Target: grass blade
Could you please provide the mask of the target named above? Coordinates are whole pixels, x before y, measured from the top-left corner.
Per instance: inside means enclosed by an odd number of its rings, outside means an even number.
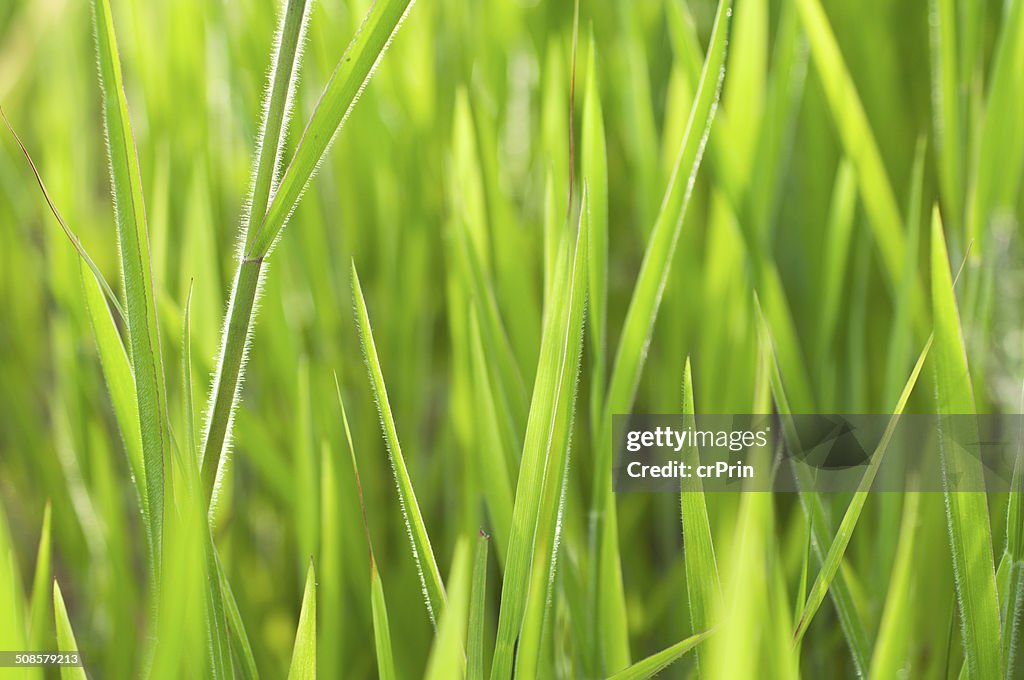
[[[469,541],[467,537],[463,537],[457,542],[447,585],[448,603],[438,624],[438,630],[428,659],[424,679],[429,680],[450,680],[464,677],[466,668],[465,642],[470,603],[470,556]]]
[[[522,630],[527,644],[524,673],[532,672],[544,606],[537,598],[546,598],[545,588],[530,591],[535,567],[547,578],[552,573],[557,543],[557,526],[565,468],[582,337],[586,284],[587,220],[582,218],[573,248],[567,234],[560,249],[549,308],[545,312],[545,325],[514,504],[511,530],[502,586],[497,638],[491,672],[491,680],[503,680],[511,676],[516,640]],[[532,602],[534,615],[529,630],[524,629],[524,621]]]
[[[285,225],[338,131],[344,123],[412,5],[412,0],[376,0],[371,6],[359,30],[353,38],[330,78],[306,127],[273,197],[265,218],[248,243],[245,253],[247,259],[261,258],[267,255]]]
[[[477,541],[472,578],[470,607],[469,612],[467,654],[467,680],[484,680],[484,646],[486,618],[487,562],[490,537],[485,533],[481,531]]]
[[[52,648],[50,643],[52,636],[53,622],[50,604],[50,583],[52,578],[51,511],[51,504],[47,502],[44,512],[29,608],[29,650],[43,650]]]
[[[808,595],[794,635],[794,644],[800,643],[813,617],[824,598],[842,564],[846,550],[849,544],[877,472],[884,457],[900,417],[913,390],[932,345],[932,338],[928,339],[902,391],[891,418],[872,456],[859,485],[846,511],[816,579]]]
[[[78,651],[78,646],[68,615],[67,609],[58,582],[53,580],[53,600],[58,650],[65,653]],[[86,680],[85,670],[80,666],[60,666],[62,680]]]
[[[216,562],[217,572],[223,599],[224,608],[231,644],[240,674],[243,680],[258,680],[259,676],[254,654],[232,589],[223,566],[218,555],[214,551],[214,558]]]
[[[402,511],[421,582],[426,605],[432,622],[435,626],[445,606],[445,593],[435,558],[401,449],[391,408],[373,337],[365,301],[354,262],[351,269],[351,277],[357,324],[364,356],[372,385],[393,472],[398,489]]]
[[[306,581],[298,626],[287,680],[315,680],[316,676],[316,586],[314,569],[311,559],[306,577]]]
[[[960,492],[947,487],[945,494],[948,526],[952,552],[967,670],[969,678],[993,678],[1002,676],[1000,625],[986,493],[978,491]],[[975,413],[974,399],[941,220],[936,208],[933,213],[931,237],[932,296],[935,337],[934,367],[938,413],[945,415],[959,414],[961,418],[949,422],[962,423],[963,416]],[[953,456],[946,450],[956,442],[978,441],[976,432],[951,437],[947,431],[940,436],[944,479],[959,479],[963,488],[983,488],[981,462],[963,455]]]
[[[711,630],[692,636],[646,658],[610,676],[609,680],[643,680],[653,677],[677,661],[688,652],[695,648],[708,637],[712,634]]]
[[[684,559],[686,578],[686,586],[692,629],[697,631],[710,630],[713,624],[715,612],[719,610],[721,597],[719,575],[702,484],[698,477],[683,479],[680,500],[682,528],[684,543]],[[695,426],[694,416],[695,412],[690,358],[687,357],[684,369],[682,413],[686,416],[685,427]],[[686,446],[681,459],[694,470],[699,463],[699,452],[696,446]],[[702,668],[698,652],[698,668]]]
[[[123,83],[112,14],[108,0],[95,0],[93,7],[103,100],[103,108],[124,288],[126,292],[126,307],[130,357],[135,380],[151,527],[156,560],[153,571],[159,580],[164,506],[164,474],[169,472],[171,448],[162,360],[145,210],[138,159]]]

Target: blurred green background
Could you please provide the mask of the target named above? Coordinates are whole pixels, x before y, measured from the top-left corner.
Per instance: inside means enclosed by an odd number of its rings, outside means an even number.
[[[322,677],[369,677],[375,673],[365,540],[334,387],[337,372],[351,421],[376,556],[386,588],[399,677],[421,676],[432,641],[353,321],[348,263],[358,265],[400,437],[442,573],[447,575],[457,537],[489,526],[480,495],[478,419],[466,344],[464,299],[453,288],[452,231],[458,224],[486,233],[489,274],[524,383],[531,385],[540,342],[546,223],[562,225],[572,159],[580,188],[579,145],[584,83],[594,68],[601,91],[608,155],[609,263],[607,337],[612,353],[684,128],[716,5],[704,0],[581,1],[573,119],[569,121],[574,6],[570,2],[419,0],[348,121],[271,258],[234,429],[233,461],[215,537],[265,677],[287,672],[309,556],[318,569]],[[927,335],[898,284],[925,277],[931,205],[941,208],[954,273],[974,241],[958,291],[978,410],[1020,410],[1022,278],[1019,239],[1024,54],[1011,48],[1004,74],[996,69],[1001,42],[1023,34],[1004,19],[1020,0],[964,2],[955,83],[958,129],[949,130],[937,103],[931,4],[922,0],[826,1],[822,3],[875,139],[863,140],[833,104],[793,1],[735,0],[723,96],[668,278],[634,411],[678,411],[683,365],[692,356],[696,409],[710,413],[751,412],[758,385],[757,291],[794,384],[795,411],[889,413]],[[146,606],[143,531],[84,306],[77,256],[49,212],[12,137],[4,130],[0,150],[0,520],[9,530],[17,572],[29,592],[44,504],[53,503],[54,568],[92,677],[129,678],[143,661]],[[205,401],[229,287],[279,3],[112,0],[127,93],[138,143],[168,375],[179,375],[182,307],[190,285],[197,404]],[[90,8],[85,0],[6,0],[0,7],[0,105],[29,148],[60,210],[111,282],[118,270]],[[635,495],[618,500],[620,547],[633,658],[645,656],[690,635],[677,497]],[[907,619],[912,677],[942,677],[960,667],[954,593],[941,496],[922,499],[914,611]],[[901,499],[870,498],[844,567],[852,578],[870,639],[877,632],[897,547]],[[311,14],[288,149],[369,3],[318,0]],[[585,345],[561,550],[567,564],[586,559],[593,454],[592,355]],[[767,532],[774,573],[794,593],[806,568],[807,528],[795,497],[779,496]],[[853,677],[853,669],[833,609],[824,605],[800,654],[805,677]],[[551,647],[553,676],[583,677],[563,611],[577,614],[558,585]],[[878,224],[861,153],[875,144],[903,224]],[[739,497],[716,494],[707,499],[716,546],[732,543]],[[878,248],[879,230],[899,230],[910,252],[893,272]],[[1005,498],[991,498],[993,545],[1003,546]],[[909,410],[932,411],[931,386],[917,389]],[[500,581],[492,568],[489,619],[493,625]],[[834,526],[848,498],[827,499]],[[338,507],[324,506],[323,484],[333,484]],[[685,677],[695,666],[686,659],[666,676]],[[168,380],[172,405],[181,401],[179,380]]]

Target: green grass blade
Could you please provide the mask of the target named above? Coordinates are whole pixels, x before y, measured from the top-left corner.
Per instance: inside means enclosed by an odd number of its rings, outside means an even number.
[[[860,483],[846,511],[816,579],[808,595],[793,637],[795,643],[799,644],[840,568],[858,522],[869,492],[907,402],[917,383],[918,378],[932,345],[932,338],[928,339],[902,391],[891,418],[873,454]]]
[[[986,493],[978,491],[959,492],[948,488],[945,493],[948,526],[951,544],[967,670],[969,678],[993,678],[1002,676],[1000,625]],[[946,415],[975,413],[975,404],[941,220],[937,209],[933,213],[931,237],[932,297],[935,329],[935,350],[933,359],[938,413]],[[946,450],[953,441],[978,441],[976,429],[974,433],[963,433],[949,440],[949,433],[942,433],[943,472],[946,479],[958,479],[965,488],[983,488],[981,462],[962,455],[952,457]]]
[[[412,0],[376,0],[371,6],[362,24],[338,63],[320,98],[272,199],[265,218],[252,237],[246,250],[246,258],[261,258],[267,255],[285,225],[339,129],[344,123],[412,5]]]
[[[378,676],[379,680],[395,680],[396,673],[385,597],[381,580],[375,561],[371,561],[371,601]]]
[[[464,677],[466,669],[465,643],[470,603],[470,551],[468,538],[464,537],[458,541],[452,563],[452,567],[447,583],[448,603],[439,622],[437,631],[424,674],[425,680],[452,680]]]
[[[315,680],[317,675],[316,656],[316,586],[314,569],[311,561],[307,571],[306,580],[300,615],[288,676],[288,680]]]
[[[421,582],[425,601],[432,623],[436,624],[445,606],[445,592],[435,558],[401,448],[373,336],[365,301],[354,262],[351,269],[351,278],[356,317],[362,348],[382,425],[383,433],[399,494],[402,511]]]
[[[684,559],[686,578],[686,586],[692,629],[698,631],[710,630],[713,626],[715,613],[720,607],[721,593],[718,569],[702,484],[698,477],[683,479],[680,498],[681,516],[684,545]],[[682,399],[682,412],[686,417],[686,427],[695,426],[695,410],[690,360],[688,356],[684,368]],[[694,469],[699,463],[699,451],[695,445],[684,448],[682,460]],[[702,669],[699,652],[698,667]]]
[[[224,608],[231,644],[237,663],[239,674],[244,680],[258,680],[259,674],[251,644],[232,589],[226,573],[218,555],[214,552],[216,563],[218,579],[222,593]]]
[[[52,595],[50,591],[52,576],[51,505],[48,501],[45,506],[31,594],[29,613],[29,650],[44,650],[53,648],[50,643],[52,636],[53,622],[50,602]]]
[[[78,647],[61,591],[56,580],[53,580],[53,601],[56,626],[57,647],[59,651],[67,653],[78,651]],[[61,666],[60,670],[62,680],[86,680],[87,676],[82,666]]]
[[[609,680],[644,680],[653,677],[677,661],[687,653],[695,648],[712,634],[711,630],[691,636],[610,676]]]
[[[0,617],[0,643],[8,650],[23,650],[26,645],[25,606],[17,560],[14,552],[3,504],[0,501],[0,611],[6,612],[5,616]]]
[[[1020,647],[1021,629],[1020,613],[1024,595],[1024,504],[1021,497],[1024,492],[1024,439],[1020,439],[1015,462],[1007,506],[1006,545],[996,577],[1006,569],[1005,580],[1000,582],[998,595],[1001,608],[1001,617],[1003,629],[1002,652],[1004,667],[1007,677],[1015,677],[1018,672]],[[1018,437],[1023,436],[1024,432],[1018,432]]]
[[[955,0],[929,0],[930,24],[930,47],[933,107],[936,112],[934,120],[935,134],[939,166],[939,183],[943,204],[947,218],[956,224],[963,219],[964,173],[964,141],[962,129],[962,100],[958,78],[958,52],[956,4]]]
[[[487,534],[481,531],[477,540],[472,577],[470,608],[469,612],[467,652],[467,680],[484,680],[484,647],[486,620],[487,566],[488,551],[490,538]]]
[[[854,83],[846,66],[831,26],[819,0],[798,0],[797,5],[826,96],[846,154],[855,168],[861,195],[890,283],[894,289],[898,286],[904,261],[905,239],[901,228],[902,222],[901,214],[876,141]]]
[[[258,145],[251,189],[243,222],[244,247],[249,246],[265,216],[273,186],[278,178],[278,170],[286,134],[290,104],[297,83],[302,39],[309,5],[306,0],[287,0],[271,57],[270,81],[261,119]],[[243,258],[239,262],[224,326],[213,389],[210,394],[203,446],[202,478],[207,496],[214,499],[218,473],[224,458],[224,450],[230,439],[234,411],[238,401],[246,350],[251,332],[255,301],[263,268],[262,258]]]
[[[150,517],[157,561],[153,571],[159,579],[164,505],[164,475],[169,472],[171,446],[166,403],[165,381],[160,342],[145,210],[138,159],[123,83],[112,14],[108,0],[95,0],[93,7],[106,133],[123,281],[125,290],[130,359],[135,379]]]
[[[893,568],[870,669],[870,678],[896,678],[905,666],[912,632],[912,589],[918,514],[920,494],[913,492],[904,495],[904,506],[897,548],[897,554]]]
[[[527,674],[532,672],[545,607],[537,598],[546,597],[543,581],[538,585],[533,571],[537,567],[547,579],[552,574],[564,475],[582,338],[586,287],[587,220],[582,218],[573,248],[567,235],[563,240],[548,308],[545,312],[545,325],[514,504],[511,530],[502,587],[497,638],[491,672],[491,680],[504,680],[511,676],[516,640],[522,630],[527,641],[526,658],[520,658]],[[531,606],[533,613],[529,630],[524,629],[524,621]]]

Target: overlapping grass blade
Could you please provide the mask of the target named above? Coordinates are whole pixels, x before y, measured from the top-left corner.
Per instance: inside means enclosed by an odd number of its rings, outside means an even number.
[[[476,543],[471,589],[468,626],[467,659],[467,680],[484,680],[484,648],[486,617],[487,573],[487,562],[490,537],[485,533],[481,531]]]
[[[978,442],[977,430],[975,425],[970,431],[940,432],[947,516],[968,678],[990,678],[1002,676],[1000,624],[987,502],[985,493],[981,461],[959,453],[957,442]],[[965,427],[966,416],[975,413],[974,397],[949,265],[941,219],[936,208],[933,213],[931,235],[932,300],[935,329],[935,350],[933,358],[938,414],[955,416],[943,420],[943,425],[959,430]]]
[[[95,0],[93,10],[103,96],[102,100],[123,281],[126,297],[126,313],[129,353],[135,382],[152,538],[156,560],[152,570],[159,579],[163,527],[165,474],[169,473],[171,448],[164,375],[149,247],[149,239],[138,159],[122,78],[120,62],[109,0]]]
[[[882,436],[871,457],[857,490],[848,506],[835,537],[832,541],[817,577],[807,597],[793,637],[796,644],[800,643],[813,617],[824,598],[842,564],[845,553],[861,515],[867,497],[904,409],[917,383],[918,378],[932,345],[932,338],[928,339],[900,395],[893,413]]]
[[[573,247],[567,234],[563,240],[548,308],[545,312],[544,330],[514,504],[511,529],[502,586],[497,638],[491,672],[491,680],[505,680],[511,676],[516,641],[521,632],[528,633],[528,653],[534,664],[544,605],[533,598],[547,598],[542,581],[539,594],[530,589],[538,583],[532,579],[535,567],[541,569],[545,578],[553,573],[562,488],[568,453],[567,449],[582,339],[586,280],[587,221],[582,219]],[[530,606],[542,609],[532,617],[533,624],[529,631],[524,630],[524,619]],[[528,675],[534,668],[526,665]]]
[[[307,0],[286,0],[271,60],[270,83],[261,118],[258,148],[254,163],[253,180],[243,226],[243,248],[249,245],[265,215],[273,188],[278,178],[278,170],[286,134],[291,102],[298,76],[300,50],[308,8]],[[262,270],[262,258],[242,258],[239,262],[222,336],[220,354],[209,402],[203,446],[202,477],[207,496],[212,497],[225,446],[229,439],[234,409],[240,387],[248,337],[251,331],[254,305]]]
[[[445,606],[445,593],[436,561],[403,455],[373,337],[366,305],[355,266],[353,261],[351,271],[351,278],[357,325],[364,356],[372,385],[393,472],[398,489],[402,512],[422,585],[425,601],[432,623],[436,624]]]
[[[269,205],[266,216],[248,243],[245,254],[247,259],[261,258],[267,255],[301,197],[303,191],[315,172],[335,135],[343,124],[412,5],[412,0],[377,0],[370,8],[362,24],[341,58],[326,85]]]
[[[616,509],[611,489],[611,414],[628,412],[632,406],[653,328],[687,207],[714,116],[723,80],[731,0],[720,0],[706,57],[687,125],[672,174],[646,248],[644,257],[627,311],[612,367],[601,430],[601,445],[594,459],[593,511],[592,540],[597,561],[597,572],[591,599],[598,614],[593,621],[610,671],[629,664],[628,638],[618,545]]]
[[[692,630],[707,631],[713,627],[715,614],[720,608],[721,593],[718,569],[702,484],[698,477],[683,478],[680,500],[687,596]],[[686,427],[695,427],[695,411],[690,358],[687,357],[683,375],[682,408]],[[686,446],[681,460],[695,470],[699,464],[699,452],[696,446]],[[699,652],[697,665],[701,668]]]
[[[711,635],[713,631],[707,631],[692,636],[646,658],[610,676],[609,680],[645,680],[653,677],[670,666],[687,653],[695,648]]]
[[[63,653],[78,652],[78,646],[68,615],[67,609],[58,582],[53,580],[53,602],[56,627],[57,649]],[[61,676],[62,680],[86,680],[87,676],[82,666],[72,666],[68,665],[60,667]]]
[[[307,571],[305,587],[288,676],[288,680],[314,680],[317,676],[316,653],[316,583],[312,560]]]

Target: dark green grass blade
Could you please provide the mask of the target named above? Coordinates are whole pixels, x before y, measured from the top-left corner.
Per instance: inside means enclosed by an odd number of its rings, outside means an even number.
[[[357,325],[370,380],[372,385],[393,472],[398,489],[401,507],[423,589],[426,606],[432,622],[436,625],[445,605],[445,593],[440,574],[402,451],[373,337],[366,305],[354,262],[351,269],[351,278]]]
[[[718,569],[702,483],[698,477],[683,479],[680,499],[686,579],[686,586],[692,630],[704,631],[712,629],[715,613],[720,607],[721,593]],[[687,356],[683,378],[682,411],[686,418],[686,427],[695,426],[694,416],[695,411],[690,360]],[[699,463],[699,451],[694,445],[684,448],[682,460],[694,470]],[[698,652],[698,668],[702,667]]]
[[[708,631],[690,637],[644,659],[610,676],[609,680],[643,680],[653,677],[670,666],[691,650],[695,648],[713,633]]]
[[[1000,625],[986,494],[980,491],[958,491],[948,488],[945,493],[948,526],[953,558],[966,664],[969,678],[996,678],[1002,675]],[[974,398],[941,220],[936,209],[933,214],[931,236],[932,295],[935,330],[935,350],[933,359],[938,413],[946,415],[958,414],[962,417],[949,422],[962,424],[964,416],[975,412]],[[956,442],[978,441],[976,427],[973,433],[941,434],[945,483],[956,478],[962,488],[983,488],[981,462],[963,455],[952,455],[946,450]]]
[[[135,379],[152,535],[157,561],[153,570],[159,578],[164,504],[164,477],[169,468],[171,446],[166,401],[164,369],[162,359],[143,193],[137,153],[124,89],[111,9],[108,0],[95,0],[93,7],[100,76],[103,94],[102,99],[123,280],[125,290],[130,359]]]
[[[376,0],[370,8],[362,24],[337,65],[320,98],[268,207],[267,215],[250,240],[246,249],[246,258],[262,258],[268,253],[285,225],[336,134],[345,121],[413,3],[409,0]]]

